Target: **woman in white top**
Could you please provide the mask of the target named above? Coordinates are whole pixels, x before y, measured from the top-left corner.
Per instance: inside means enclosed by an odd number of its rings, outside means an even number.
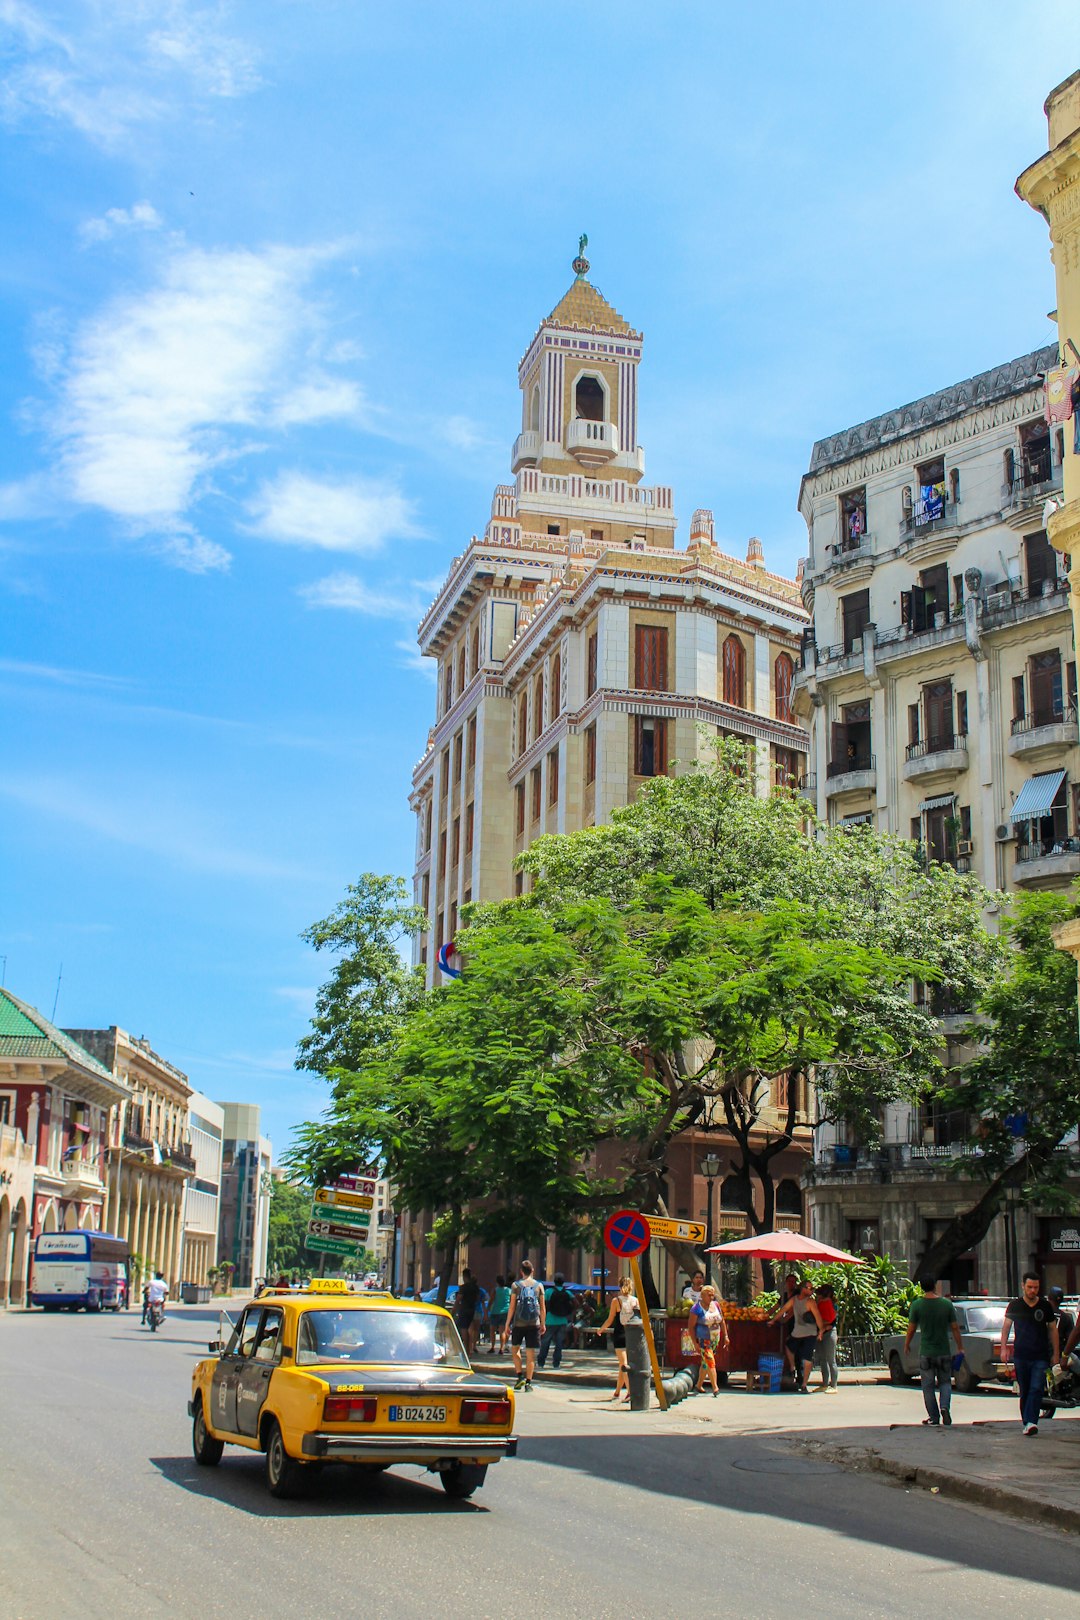
[[[621,1397],[629,1398],[629,1388],[625,1329],[627,1325],[636,1320],[640,1320],[640,1308],[638,1300],[632,1291],[632,1280],[628,1275],[621,1279],[619,1293],[612,1299],[607,1319],[597,1331],[601,1333],[612,1331],[614,1349],[618,1366],[616,1388],[611,1399],[617,1401]]]

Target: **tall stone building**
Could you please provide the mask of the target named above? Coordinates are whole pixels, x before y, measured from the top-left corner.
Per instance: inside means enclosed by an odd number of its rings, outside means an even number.
[[[587,279],[588,263],[577,259],[573,284],[533,336],[518,368],[522,420],[510,455],[513,482],[497,485],[486,529],[453,560],[445,583],[418,628],[420,651],[437,662],[437,712],[425,753],[415,769],[411,801],[417,824],[415,896],[429,918],[416,953],[434,984],[440,948],[454,941],[463,905],[522,892],[514,858],[543,833],[571,831],[604,822],[652,776],[688,769],[704,752],[699,727],[755,743],[759,792],[804,774],[806,737],[792,710],[795,667],[806,619],[795,583],[767,570],[759,540],[751,539],[746,560],[726,556],[715,543],[712,513],[695,511],[686,549],[677,548],[674,494],[668,485],[647,485],[637,422],[643,338]],[[685,1140],[672,1151],[676,1207],[703,1214],[706,1195],[694,1161],[703,1144]],[[404,1216],[402,1261],[406,1283],[431,1279],[423,1216]],[[798,1151],[781,1168],[790,1220],[799,1220]],[[483,1258],[483,1275],[503,1268],[498,1255]]]
[[[1046,420],[1044,377],[1058,355],[1050,346],[817,442],[799,502],[810,535],[802,595],[812,618],[800,659],[795,706],[811,731],[809,789],[822,818],[849,826],[864,822],[922,844],[928,857],[977,874],[990,890],[1065,889],[1080,873],[1080,749],[1068,574],[1045,533],[1048,513],[1060,496],[1067,435]],[[815,1234],[835,1244],[885,1252],[910,1268],[941,1225],[973,1200],[973,1186],[949,1168],[967,1149],[969,1122],[929,1107],[888,1109],[882,1147],[866,1148],[837,1125],[820,1128],[807,1196]],[[958,1259],[951,1280],[954,1289],[1006,1287],[1006,1228],[998,1221],[977,1252]],[[1059,1224],[1028,1210],[1016,1215],[1018,1261],[1051,1264]],[[951,1062],[962,1056],[954,1040],[966,1012],[931,994]]]

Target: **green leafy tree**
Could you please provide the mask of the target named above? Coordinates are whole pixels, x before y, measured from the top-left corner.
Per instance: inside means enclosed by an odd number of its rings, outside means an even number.
[[[1022,1199],[1044,1207],[1073,1208],[1065,1183],[1070,1157],[1061,1146],[1080,1121],[1080,1045],[1077,1038],[1076,968],[1073,958],[1054,946],[1053,928],[1080,915],[1080,905],[1066,894],[1036,893],[1018,897],[1002,928],[1008,946],[1007,966],[980,1000],[988,1024],[971,1032],[985,1043],[979,1055],[963,1068],[952,1072],[936,1093],[941,1107],[965,1113],[973,1123],[969,1143],[979,1151],[953,1168],[973,1179],[973,1199],[926,1249],[919,1264],[919,1274],[943,1275],[953,1260],[983,1240],[1011,1188],[1017,1188]]]
[[[278,1179],[272,1183],[268,1221],[268,1246],[267,1257],[268,1275],[310,1267],[311,1261],[303,1246],[310,1212],[312,1195],[310,1186],[298,1185]]]

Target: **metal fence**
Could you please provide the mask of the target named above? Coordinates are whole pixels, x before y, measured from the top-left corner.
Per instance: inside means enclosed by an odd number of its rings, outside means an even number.
[[[884,1342],[881,1336],[870,1335],[868,1336],[843,1336],[838,1341],[838,1363],[842,1366],[853,1368],[865,1368],[880,1367],[884,1365]]]

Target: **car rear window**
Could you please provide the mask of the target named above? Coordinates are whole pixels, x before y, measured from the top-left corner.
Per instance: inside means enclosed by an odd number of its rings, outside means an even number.
[[[967,1330],[973,1332],[997,1332],[1003,1327],[1005,1306],[966,1306]]]
[[[406,1364],[468,1368],[469,1363],[452,1319],[431,1313],[396,1310],[345,1310],[319,1309],[304,1312],[299,1327],[296,1360],[299,1365],[344,1362],[356,1364]]]

